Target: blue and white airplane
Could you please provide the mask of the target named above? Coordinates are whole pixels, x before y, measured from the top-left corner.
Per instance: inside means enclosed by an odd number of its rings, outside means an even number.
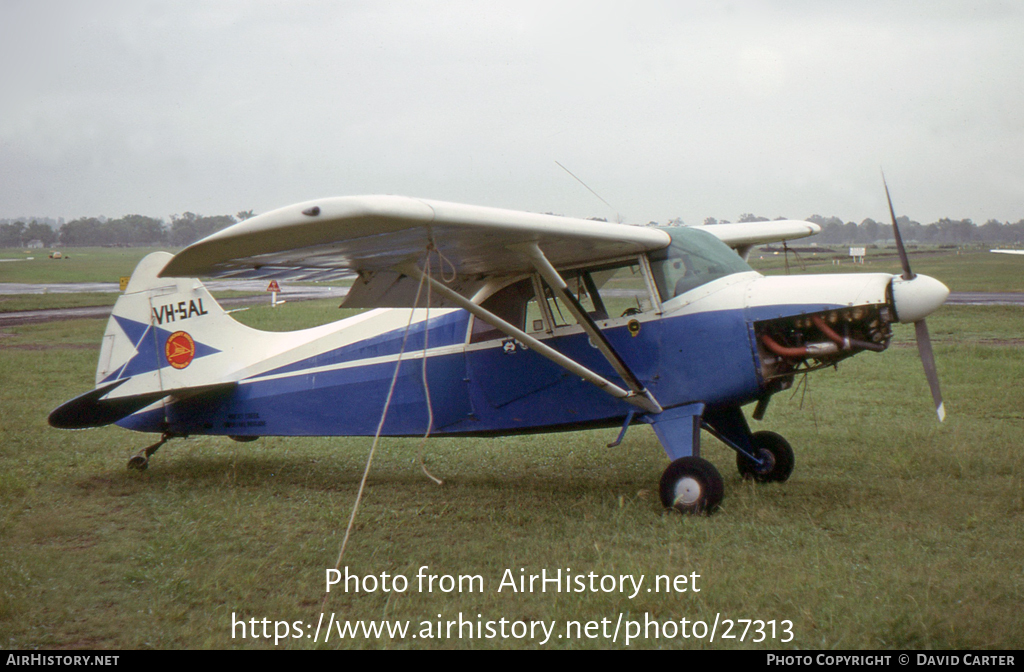
[[[744,261],[753,245],[810,236],[820,229],[813,223],[792,220],[697,227],[640,227],[394,196],[327,198],[283,208],[235,224],[173,255],[159,251],[142,259],[116,304],[104,336],[93,390],[54,409],[48,420],[57,428],[83,428],[111,424],[161,435],[161,440],[133,457],[128,466],[145,468],[152,453],[171,437],[223,434],[244,442],[262,436],[425,436],[485,436],[609,427],[650,424],[671,460],[659,483],[663,505],[685,512],[712,513],[723,499],[723,480],[714,465],[700,457],[701,428],[735,449],[741,474],[763,482],[787,480],[794,466],[793,450],[778,433],[752,432],[741,407],[756,402],[753,418],[762,418],[771,395],[791,387],[796,375],[831,365],[864,350],[881,351],[889,345],[892,322],[917,323],[919,344],[940,420],[944,414],[925,318],[943,303],[949,291],[940,281],[911,272],[900,240],[903,275],[872,273],[763,277]],[[342,306],[374,309],[324,326],[287,333],[269,333],[243,326],[227,315],[196,277],[326,280],[354,273],[358,276]]]

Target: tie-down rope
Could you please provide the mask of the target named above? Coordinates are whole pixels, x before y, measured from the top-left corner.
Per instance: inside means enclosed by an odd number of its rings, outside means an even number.
[[[408,338],[425,279],[431,277],[430,252],[436,250],[442,262],[448,260],[431,244],[427,249],[424,272],[420,278],[410,315],[404,332],[400,349],[380,420],[374,437],[354,504],[334,569],[339,570],[352,530],[375,454],[392,400]],[[426,368],[429,333],[429,314],[431,299],[430,283],[427,282],[427,299],[424,326],[424,340],[422,370],[422,375],[428,413],[428,425],[418,450],[418,459],[423,473],[438,485],[444,483],[427,470],[423,457],[426,441],[432,432],[433,422],[433,413]],[[325,592],[321,605],[322,612],[330,593]],[[443,276],[443,262],[441,268]]]

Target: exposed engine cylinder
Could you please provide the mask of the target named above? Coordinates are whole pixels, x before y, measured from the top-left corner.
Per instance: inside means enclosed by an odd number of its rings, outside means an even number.
[[[796,374],[834,365],[844,359],[865,350],[882,351],[888,347],[892,335],[891,326],[893,319],[891,308],[883,304],[858,306],[792,317],[756,322],[754,328],[760,362],[760,372],[763,383],[771,392],[789,388]]]

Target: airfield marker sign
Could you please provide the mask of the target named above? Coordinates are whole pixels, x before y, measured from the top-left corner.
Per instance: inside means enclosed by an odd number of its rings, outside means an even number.
[[[271,306],[275,308],[278,303],[277,299],[277,295],[281,290],[279,284],[276,280],[271,280],[266,290],[267,291],[272,293],[272,297]],[[284,301],[279,302],[284,304]]]

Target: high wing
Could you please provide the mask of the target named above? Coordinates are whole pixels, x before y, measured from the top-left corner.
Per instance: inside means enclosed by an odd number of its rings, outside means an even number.
[[[790,240],[809,236],[821,232],[821,226],[812,222],[797,220],[773,220],[775,221],[720,224],[692,227],[712,234],[737,251],[746,260],[751,249],[756,245]]]
[[[427,249],[434,250],[433,273],[445,276],[447,286],[465,297],[472,297],[488,280],[534,272],[533,248],[539,248],[553,268],[562,268],[624,257],[667,247],[671,238],[661,229],[397,196],[378,195],[327,198],[288,206],[241,222],[195,243],[176,255],[160,275],[164,277],[234,277],[287,278],[294,280],[328,280],[355,273],[360,276],[345,301],[345,307],[411,307],[417,283],[400,270],[412,263],[423,267]],[[811,222],[781,221],[695,227],[713,234],[745,256],[752,245],[812,235],[821,229]],[[433,297],[438,305],[451,305],[439,297]]]
[[[355,272],[360,275],[344,305],[352,307],[383,306],[411,306],[416,285],[397,270],[412,263],[423,267],[427,249],[438,251],[432,258],[433,272],[463,296],[472,296],[488,279],[534,272],[527,245],[538,244],[555,267],[602,261],[666,247],[671,238],[659,229],[396,196],[355,196],[323,199],[289,206],[241,222],[195,243],[176,255],[162,272],[162,277],[285,277],[295,280],[327,280]]]

